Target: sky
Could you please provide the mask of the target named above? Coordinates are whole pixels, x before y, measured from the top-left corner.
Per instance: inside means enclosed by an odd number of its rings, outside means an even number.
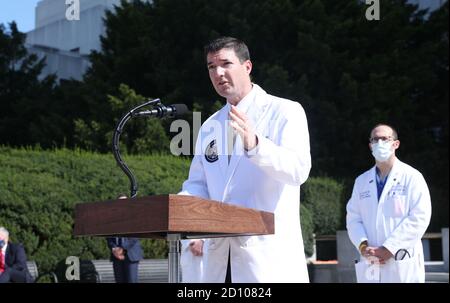
[[[8,23],[14,20],[17,24],[19,31],[23,32],[27,32],[34,29],[35,21],[35,8],[37,4],[40,0],[0,0],[0,24],[3,23],[5,27],[9,29]]]

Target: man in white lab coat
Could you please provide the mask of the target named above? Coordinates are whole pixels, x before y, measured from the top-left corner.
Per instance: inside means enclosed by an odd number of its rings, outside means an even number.
[[[375,166],[358,177],[355,182],[352,195],[347,205],[347,228],[350,239],[360,252],[361,260],[355,265],[358,283],[395,283],[404,282],[423,283],[425,279],[425,273],[423,249],[421,239],[429,224],[431,216],[431,200],[427,185],[421,173],[412,167],[402,162],[396,157],[395,152],[400,146],[396,130],[391,126],[384,124],[379,124],[371,130],[369,147],[375,159]]]
[[[299,200],[300,186],[308,177],[311,166],[309,136],[306,117],[303,109],[299,103],[269,95],[259,86],[251,82],[250,74],[252,69],[248,48],[243,42],[235,38],[223,37],[213,41],[204,48],[211,82],[219,95],[226,98],[227,104],[220,110],[214,114],[202,125],[196,145],[196,153],[192,161],[188,179],[184,182],[181,194],[196,196],[274,213],[275,217],[275,235],[216,238],[200,240],[184,241],[181,259],[183,282],[190,282],[273,282],[309,282],[304,252],[299,213]]]

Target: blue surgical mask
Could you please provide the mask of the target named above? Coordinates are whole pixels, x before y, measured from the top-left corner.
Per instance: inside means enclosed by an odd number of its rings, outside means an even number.
[[[5,241],[4,240],[0,240],[0,249],[3,248],[4,244],[5,246]]]
[[[379,140],[378,143],[374,143],[370,146],[372,146],[372,154],[377,161],[382,162],[386,162],[390,157],[393,153],[392,146],[393,141],[385,141]]]

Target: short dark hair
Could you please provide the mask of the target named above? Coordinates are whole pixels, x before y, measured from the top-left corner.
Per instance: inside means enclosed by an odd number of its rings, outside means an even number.
[[[380,126],[385,126],[389,127],[392,131],[393,135],[393,139],[396,140],[398,140],[398,133],[396,129],[392,126],[388,124],[384,123],[379,123],[377,124],[372,128],[370,132],[369,137],[370,138],[374,129]]]
[[[221,37],[210,41],[204,48],[204,53],[206,58],[208,54],[217,52],[223,49],[233,49],[236,55],[239,59],[242,64],[245,60],[250,60],[250,55],[249,50],[246,44],[242,41],[236,38],[230,37]]]

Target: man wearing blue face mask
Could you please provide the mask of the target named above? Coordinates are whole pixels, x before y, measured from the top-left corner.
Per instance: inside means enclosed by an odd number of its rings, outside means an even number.
[[[393,127],[385,124],[378,124],[371,130],[369,147],[375,160],[375,166],[361,175],[356,179],[351,197],[347,205],[347,215],[346,220],[348,233],[351,241],[358,249],[361,255],[359,262],[355,265],[357,281],[361,283],[398,283],[402,282],[423,283],[425,279],[425,272],[423,250],[421,239],[429,224],[431,216],[431,200],[427,185],[421,173],[412,167],[400,161],[395,154],[400,145],[397,132]]]

